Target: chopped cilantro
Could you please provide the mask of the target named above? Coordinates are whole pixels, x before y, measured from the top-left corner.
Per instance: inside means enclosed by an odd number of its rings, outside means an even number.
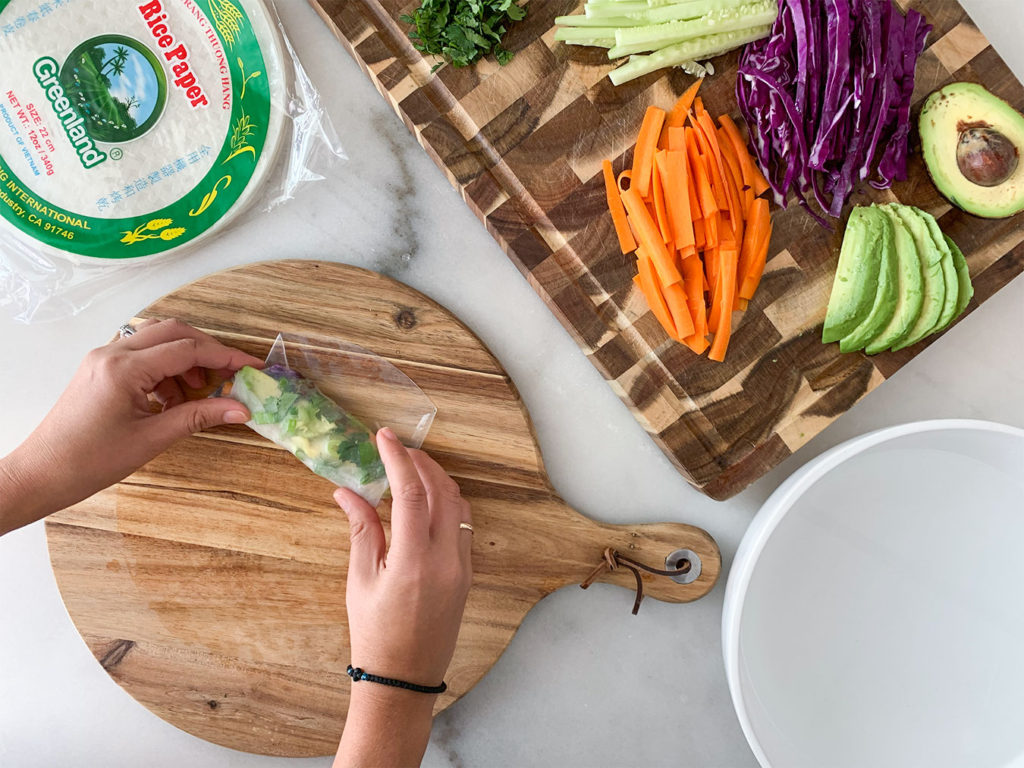
[[[408,34],[417,50],[435,56],[442,56],[456,67],[467,67],[485,54],[493,52],[499,64],[506,65],[514,54],[501,46],[501,40],[507,30],[506,23],[523,19],[527,11],[512,0],[422,0],[421,6],[410,15],[402,15],[401,20],[416,27]],[[441,67],[443,62],[434,66],[432,72]]]
[[[359,465],[365,467],[379,461],[379,456],[377,451],[373,444],[369,442],[362,442],[358,444]]]

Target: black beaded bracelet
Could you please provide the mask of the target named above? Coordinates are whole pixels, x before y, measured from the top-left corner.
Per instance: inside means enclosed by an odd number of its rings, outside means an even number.
[[[359,668],[354,668],[348,664],[347,673],[354,682],[366,681],[426,694],[437,694],[444,693],[447,689],[447,685],[443,681],[440,685],[434,686],[426,686],[390,678],[370,674]]]

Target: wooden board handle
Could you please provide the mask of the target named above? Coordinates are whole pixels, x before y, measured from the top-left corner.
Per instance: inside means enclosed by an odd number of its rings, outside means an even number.
[[[685,551],[691,570],[689,576],[694,579],[688,583],[680,583],[671,578],[640,571],[644,596],[667,602],[689,602],[703,597],[714,587],[721,569],[720,551],[714,539],[704,530],[685,524],[662,523],[631,526],[601,525],[609,547],[627,557],[655,569],[664,570],[675,568],[675,560],[667,562],[671,555]],[[631,590],[636,588],[635,576],[627,567],[621,566],[613,571],[608,569],[596,581],[615,584]],[[597,556],[603,557],[604,549]]]
[[[573,580],[565,583],[581,583],[603,562],[606,548],[610,548],[633,560],[655,569],[668,570],[676,566],[666,562],[672,554],[684,549],[690,553],[691,568],[700,572],[688,583],[680,583],[670,577],[641,572],[644,596],[666,602],[681,603],[696,600],[704,596],[714,587],[721,569],[721,556],[717,544],[707,532],[694,526],[678,523],[667,523],[632,525],[616,525],[597,523],[573,511],[578,520],[573,536],[564,538],[566,559],[571,561],[563,573]],[[613,570],[607,569],[596,578],[598,582],[614,584],[630,590],[636,590],[635,576],[629,568],[621,566]]]

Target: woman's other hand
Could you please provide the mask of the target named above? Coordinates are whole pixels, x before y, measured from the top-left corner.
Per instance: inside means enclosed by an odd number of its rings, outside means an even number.
[[[90,352],[49,414],[27,440],[0,464],[0,481],[7,499],[0,507],[0,535],[71,505],[119,481],[161,453],[178,439],[217,425],[247,422],[250,413],[238,401],[222,398],[186,401],[181,383],[199,389],[205,384],[204,368],[228,377],[244,365],[263,366],[261,361],[176,320],[146,321],[134,334]],[[162,412],[154,412],[149,395],[162,405]]]
[[[405,449],[389,429],[378,432],[377,444],[393,494],[390,549],[378,513],[357,494],[341,488],[334,495],[350,521],[351,542],[347,594],[352,665],[372,674],[433,687],[442,681],[453,654],[472,577],[471,559],[472,533],[459,525],[471,523],[470,505],[461,496],[458,485],[425,452]],[[434,696],[367,682],[355,682],[352,688],[350,710],[335,766],[419,764],[429,736]]]

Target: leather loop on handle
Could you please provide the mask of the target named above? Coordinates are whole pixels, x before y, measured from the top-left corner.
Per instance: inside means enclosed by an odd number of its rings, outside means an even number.
[[[666,523],[625,526],[596,523],[584,518],[577,536],[564,542],[563,555],[575,576],[571,584],[588,585],[598,582],[614,584],[635,592],[640,596],[667,602],[689,602],[703,597],[715,586],[721,567],[721,556],[716,542],[705,530],[681,523]],[[687,571],[666,571],[666,558],[679,549],[691,550],[700,560],[698,576],[688,583],[679,583],[671,578]]]
[[[690,572],[692,565],[689,561],[681,568],[668,570],[655,568],[644,564],[623,555],[610,547],[605,549],[602,561],[579,586],[585,590],[605,571],[613,571],[622,565],[633,573],[636,583],[636,595],[632,611],[632,615],[637,615],[644,595],[644,589],[641,571],[654,575],[671,578],[684,575]]]

